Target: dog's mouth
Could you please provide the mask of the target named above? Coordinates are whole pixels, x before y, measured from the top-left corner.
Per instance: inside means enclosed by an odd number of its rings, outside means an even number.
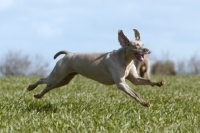
[[[141,54],[135,53],[135,56],[138,61],[144,61],[144,54]]]
[[[140,61],[144,61],[144,56],[145,54],[149,54],[152,53],[148,50],[150,49],[144,48],[140,50],[139,51],[138,49],[136,53],[136,49],[134,54],[136,59],[136,60]]]

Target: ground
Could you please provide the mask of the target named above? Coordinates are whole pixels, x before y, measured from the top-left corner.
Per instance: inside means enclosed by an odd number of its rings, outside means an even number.
[[[152,80],[165,80],[166,84],[162,87],[138,86],[130,85],[141,97],[151,103],[151,107],[144,107],[123,92],[117,89],[116,85],[110,86],[106,86],[80,76],[79,76],[71,81],[69,85],[53,90],[48,93],[40,100],[34,98],[33,95],[41,91],[46,86],[44,85],[38,86],[36,89],[30,92],[25,92],[28,85],[37,81],[39,77],[0,77],[0,95],[1,99],[0,106],[0,128],[1,132],[92,132],[121,132],[125,133],[134,132],[200,132],[200,100],[199,96],[200,92],[200,76],[152,76]]]

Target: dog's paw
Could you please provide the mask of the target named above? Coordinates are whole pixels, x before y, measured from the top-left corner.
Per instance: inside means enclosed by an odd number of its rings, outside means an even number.
[[[33,85],[29,85],[27,89],[29,91],[33,90],[35,87]]]
[[[164,85],[165,84],[165,80],[164,82],[163,80],[159,82],[158,85],[159,87]]]
[[[36,99],[40,99],[41,98],[40,94],[35,94],[34,96]]]
[[[150,107],[150,103],[148,102],[144,102],[146,103],[141,104],[146,107]]]
[[[145,101],[144,103],[143,101],[142,105],[145,107],[149,107],[150,105],[150,103]]]

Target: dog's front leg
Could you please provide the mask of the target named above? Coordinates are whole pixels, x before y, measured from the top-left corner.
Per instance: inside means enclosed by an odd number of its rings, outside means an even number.
[[[148,85],[155,86],[159,86],[159,87],[164,85],[166,83],[163,81],[156,82],[154,81],[149,80],[151,79],[146,79],[138,76],[136,69],[132,68],[131,70],[130,68],[129,74],[127,78],[129,81],[136,85]]]
[[[150,104],[138,96],[139,95],[135,93],[126,83],[122,82],[116,84],[118,88],[126,93],[133,98],[138,102],[144,106],[149,107],[150,105]]]
[[[166,83],[164,81],[160,81],[158,82],[152,81],[149,79],[142,78],[140,77],[135,78],[131,77],[133,78],[127,77],[127,79],[133,83],[135,85],[147,85],[156,86],[160,87],[164,85]]]

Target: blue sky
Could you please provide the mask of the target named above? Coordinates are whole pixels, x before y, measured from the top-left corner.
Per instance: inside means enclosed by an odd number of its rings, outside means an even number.
[[[161,1],[155,0],[147,1],[125,0],[121,1],[109,0],[101,0],[97,1],[91,0],[84,1],[78,0],[25,0],[0,0],[0,58],[10,50],[20,50],[27,54],[33,55],[38,54],[44,57],[45,61],[49,62],[51,69],[56,62],[53,58],[54,54],[60,50],[67,50],[73,52],[108,52],[120,48],[117,38],[117,30],[122,29],[129,39],[134,40],[133,28],[138,29],[141,35],[141,39],[145,46],[153,52],[150,57],[152,60],[157,59],[169,58],[175,61],[188,59],[192,56],[196,54],[199,56],[200,48],[200,2],[196,0],[176,0]]]

